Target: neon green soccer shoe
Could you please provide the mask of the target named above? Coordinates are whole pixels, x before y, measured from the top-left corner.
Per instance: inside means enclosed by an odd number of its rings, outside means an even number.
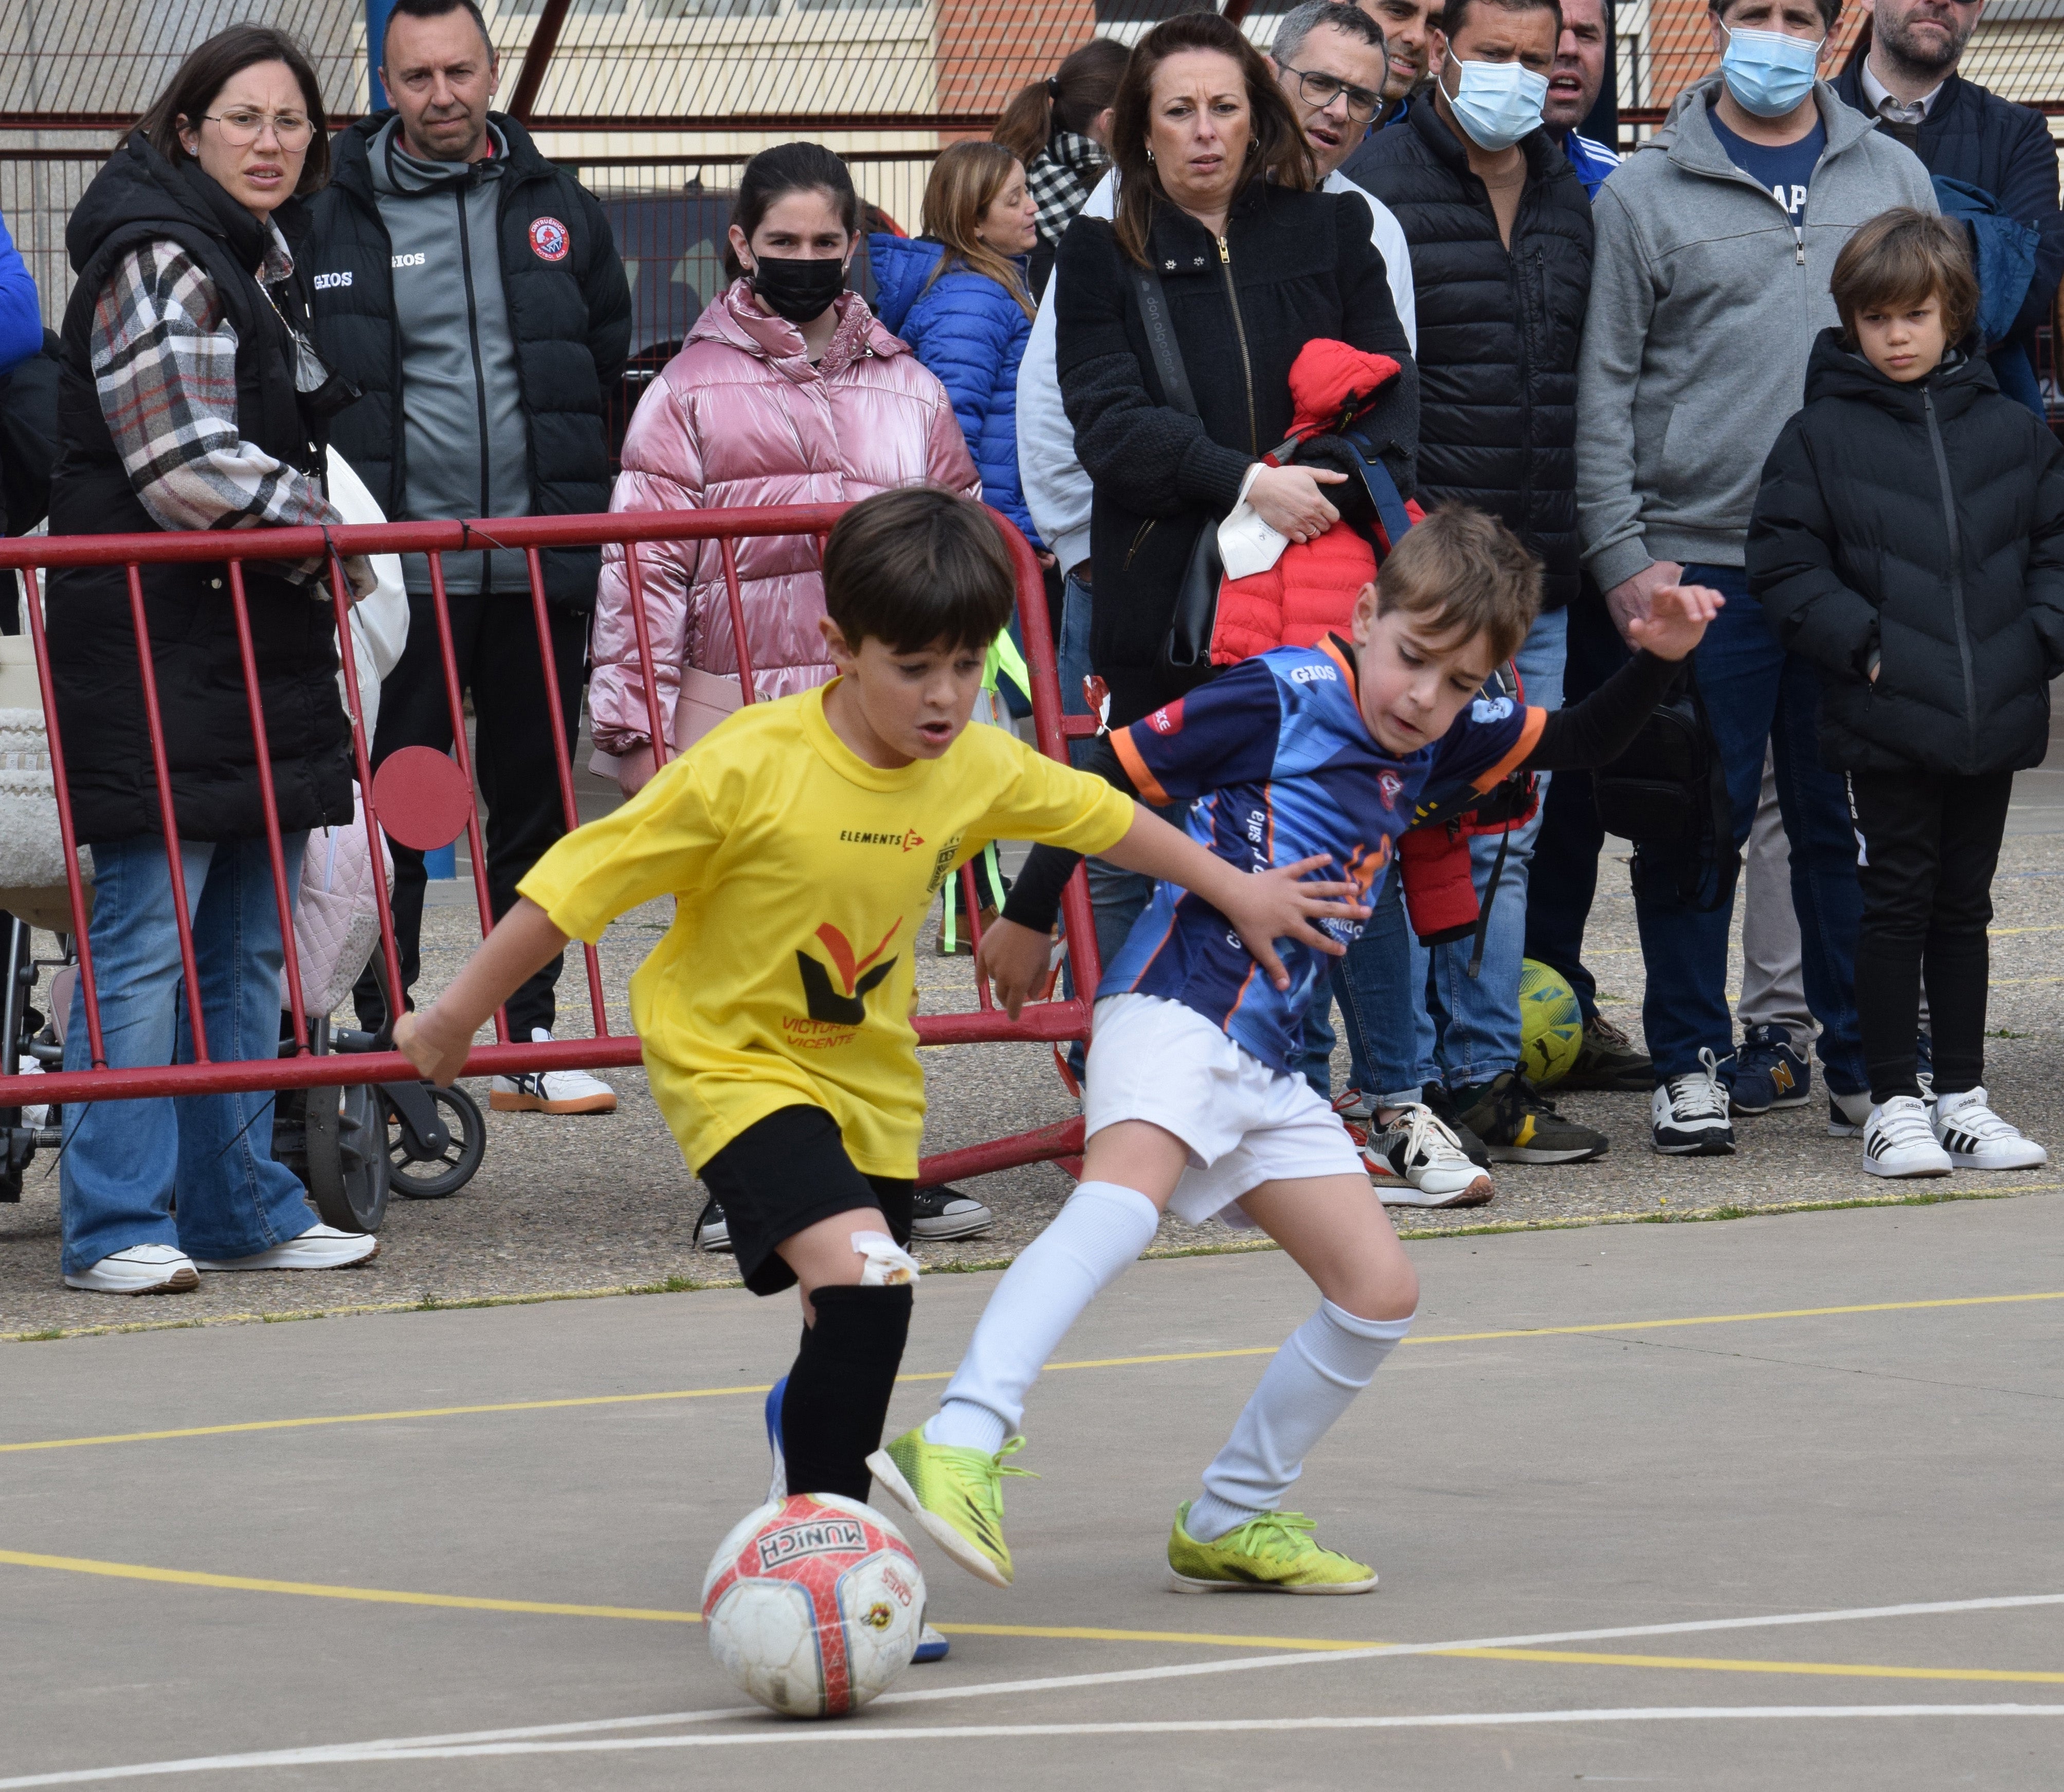
[[[1003,1459],[1024,1447],[1023,1436],[1012,1437],[994,1455],[974,1448],[933,1444],[924,1437],[921,1427],[909,1431],[868,1458],[868,1467],[885,1490],[907,1510],[955,1563],[993,1586],[1008,1588],[1014,1578],[1012,1560],[1002,1534],[1002,1478],[1006,1475],[1032,1477],[1028,1471],[1004,1465]]]
[[[1178,1510],[1167,1549],[1173,1589],[1184,1593],[1270,1592],[1301,1595],[1341,1595],[1365,1593],[1377,1587],[1378,1577],[1373,1567],[1323,1548],[1313,1540],[1314,1522],[1299,1512],[1264,1512],[1213,1542],[1198,1542],[1184,1528],[1191,1508],[1187,1501]]]

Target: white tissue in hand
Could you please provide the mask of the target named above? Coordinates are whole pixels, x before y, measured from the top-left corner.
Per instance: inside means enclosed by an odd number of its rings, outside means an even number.
[[[1240,579],[1273,568],[1288,545],[1288,538],[1268,524],[1244,497],[1218,527],[1218,542],[1224,575],[1228,579]]]

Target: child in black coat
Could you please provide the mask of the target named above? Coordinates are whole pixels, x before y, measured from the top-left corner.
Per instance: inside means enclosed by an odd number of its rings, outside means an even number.
[[[2046,1151],[1992,1112],[1982,1081],[1990,892],[2015,770],[2039,763],[2048,747],[2049,681],[2064,670],[2064,449],[2029,411],[2002,395],[1969,332],[1978,294],[1961,226],[1902,207],[1885,212],[1856,231],[1838,258],[1830,285],[1843,324],[1820,334],[1809,361],[1805,405],[1787,424],[1767,462],[1748,539],[1748,578],[1783,642],[1816,662],[1825,681],[1819,740],[1824,763],[1848,776],[1864,908],[1856,965],[1856,994],[1873,1105],[1863,1130],[1866,1170],[1889,1177],[1943,1175],[1953,1167],[2026,1170],[2046,1162]],[[1933,1088],[1925,1103],[1917,1074],[1917,1015],[1924,962],[1934,1042]]]

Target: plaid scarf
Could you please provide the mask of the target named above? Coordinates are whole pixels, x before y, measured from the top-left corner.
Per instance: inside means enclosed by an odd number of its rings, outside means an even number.
[[[1041,240],[1055,246],[1110,163],[1104,151],[1087,135],[1057,130],[1027,170],[1027,185],[1037,204],[1035,226]]]

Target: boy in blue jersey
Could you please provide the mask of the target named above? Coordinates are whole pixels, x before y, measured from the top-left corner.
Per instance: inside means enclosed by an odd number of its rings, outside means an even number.
[[[1084,1178],[1061,1213],[1002,1278],[936,1415],[870,1459],[877,1478],[962,1567],[998,1586],[1014,1573],[1002,1528],[1001,1484],[1031,1383],[1077,1315],[1152,1240],[1164,1210],[1192,1224],[1225,1214],[1267,1231],[1318,1285],[1320,1308],[1280,1350],[1192,1500],[1178,1508],[1167,1555],[1177,1590],[1357,1593],[1377,1584],[1372,1568],[1317,1544],[1308,1520],[1279,1509],[1305,1457],[1410,1327],[1417,1282],[1340,1120],[1292,1067],[1323,955],[1293,940],[1283,951],[1287,988],[1264,977],[1223,916],[1199,897],[1163,883],[1100,985],[1086,1080]],[[1635,657],[1583,704],[1552,714],[1478,693],[1530,627],[1541,597],[1539,567],[1506,526],[1479,512],[1453,505],[1411,529],[1357,602],[1352,638],[1262,654],[1109,739],[1100,770],[1147,802],[1188,801],[1187,831],[1218,856],[1249,872],[1334,863],[1371,904],[1421,794],[1465,786],[1486,791],[1513,771],[1601,765],[1625,751],[1723,600],[1702,586],[1667,587],[1632,628]],[[980,964],[1012,1013],[1045,970],[1054,904],[1076,855],[1037,848]],[[1344,941],[1361,924],[1328,920],[1324,930]]]

